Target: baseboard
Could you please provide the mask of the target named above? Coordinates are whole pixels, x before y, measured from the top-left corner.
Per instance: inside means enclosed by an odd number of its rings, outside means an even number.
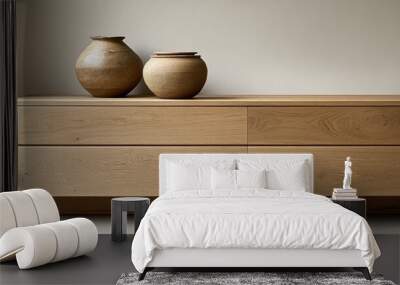
[[[111,210],[111,201],[112,197],[55,197],[59,210],[62,215],[101,215],[110,214]],[[368,197],[363,197],[367,199],[367,214],[400,214],[400,196],[370,196]],[[151,201],[157,197],[150,197]]]

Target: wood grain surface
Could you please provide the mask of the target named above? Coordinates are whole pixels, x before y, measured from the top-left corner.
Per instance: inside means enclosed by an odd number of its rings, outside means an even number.
[[[119,196],[124,195],[157,196],[158,190],[158,153],[190,153],[221,152],[246,153],[247,147],[124,147],[43,147],[29,146],[20,148],[19,163],[19,187],[23,189],[33,187],[44,187],[57,196]],[[333,187],[340,187],[343,179],[343,159],[348,155],[352,155],[354,172],[353,187],[358,188],[360,196],[397,196],[399,191],[400,177],[395,173],[400,173],[400,147],[275,147],[260,146],[256,147],[249,147],[249,153],[313,153],[315,161],[315,193],[330,195]]]
[[[333,187],[340,187],[343,179],[343,161],[349,154],[353,159],[353,186],[359,189],[359,195],[380,201],[372,211],[400,212],[400,205],[396,206],[392,197],[400,197],[400,105],[400,96],[270,96],[197,97],[191,100],[165,100],[154,97],[108,98],[103,99],[86,96],[63,96],[53,97],[39,96],[18,98],[19,128],[19,188],[44,187],[57,197],[63,197],[63,207],[69,211],[80,210],[72,204],[73,197],[109,197],[129,195],[148,196],[158,196],[158,154],[165,152],[179,153],[184,152],[305,152],[315,154],[315,193],[330,195]],[[93,212],[100,210],[93,205]]]
[[[400,146],[370,147],[363,146],[359,147],[336,146],[334,147],[305,147],[295,147],[291,146],[285,147],[261,146],[249,146],[249,153],[314,153],[314,192],[316,193],[330,196],[334,187],[341,187],[343,178],[344,166],[344,161],[347,156],[351,156],[353,163],[353,173],[352,186],[358,189],[359,196],[398,196],[400,193],[399,189],[400,185],[400,152]]]
[[[54,146],[19,146],[19,189],[33,188],[37,187],[46,189],[55,196],[158,196],[158,158],[160,153],[211,153],[225,152],[238,153],[247,151],[247,147],[209,147],[205,146],[197,147],[109,147],[86,147],[74,146],[70,147]]]
[[[161,99],[151,95],[133,96],[125,98],[95,98],[88,95],[82,95],[62,96],[62,94],[57,94],[57,96],[27,96],[18,98],[18,105],[23,106],[163,106],[242,106],[338,106],[400,106],[400,95],[302,95],[262,95],[254,96],[247,94],[232,96],[217,96],[201,95],[190,100],[170,99]]]
[[[400,145],[400,108],[396,107],[282,107],[248,107],[248,141],[249,145]]]
[[[208,108],[196,107],[128,107],[64,106],[51,107],[47,106],[19,106],[18,110],[19,122],[19,144],[38,145],[234,145],[247,144],[247,109],[243,107],[212,107]]]

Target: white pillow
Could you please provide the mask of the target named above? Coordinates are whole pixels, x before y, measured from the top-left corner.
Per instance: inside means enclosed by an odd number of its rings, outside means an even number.
[[[218,169],[212,168],[211,171],[211,189],[214,190],[222,189],[229,190],[235,190],[236,188],[236,170],[224,169]]]
[[[236,165],[236,161],[232,160],[227,161],[223,160],[210,161],[188,160],[183,160],[171,161],[166,164],[167,170],[166,187],[168,191],[179,191],[202,190],[211,190],[211,168],[220,169],[234,169]]]
[[[267,172],[264,168],[260,170],[237,170],[236,173],[237,189],[243,188],[267,188],[267,175],[266,177]]]
[[[227,190],[231,191],[235,190],[239,190],[243,188],[266,188],[266,169],[258,170],[252,170],[248,171],[244,170],[239,170],[219,169],[211,168],[211,186],[212,190]]]
[[[210,179],[209,177],[210,167],[204,166],[182,165],[183,164],[170,163],[168,166],[168,170],[167,187],[168,191],[180,191],[191,190],[210,189]]]
[[[310,188],[309,186],[312,181],[308,181],[309,173],[308,174],[309,169],[305,160],[272,160],[254,159],[250,160],[244,159],[238,160],[238,168],[241,170],[253,171],[258,170],[266,170],[267,189],[279,190],[298,191],[305,191]]]

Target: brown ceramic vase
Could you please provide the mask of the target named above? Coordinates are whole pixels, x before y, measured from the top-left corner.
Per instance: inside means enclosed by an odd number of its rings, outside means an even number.
[[[145,65],[143,71],[143,77],[146,84],[151,91],[158,97],[168,99],[185,99],[192,98],[200,92],[206,82],[207,76],[207,68],[206,64],[196,52],[177,52],[175,53],[159,52],[154,54]]]
[[[81,54],[78,59],[75,68],[77,78],[83,87],[91,94],[96,97],[119,97],[127,95],[139,82],[142,76],[143,63],[136,53],[123,42],[124,37],[92,37],[92,41]]]

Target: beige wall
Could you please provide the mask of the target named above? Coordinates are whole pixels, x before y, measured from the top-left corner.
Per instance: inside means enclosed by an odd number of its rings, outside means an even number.
[[[154,50],[196,50],[202,54],[209,67],[209,77],[203,94],[400,94],[400,0],[195,0],[18,0],[18,73],[20,94],[84,94],[74,75],[74,63],[79,54],[88,43],[90,35],[124,35],[128,44],[146,61]],[[142,83],[133,93],[144,92]]]

